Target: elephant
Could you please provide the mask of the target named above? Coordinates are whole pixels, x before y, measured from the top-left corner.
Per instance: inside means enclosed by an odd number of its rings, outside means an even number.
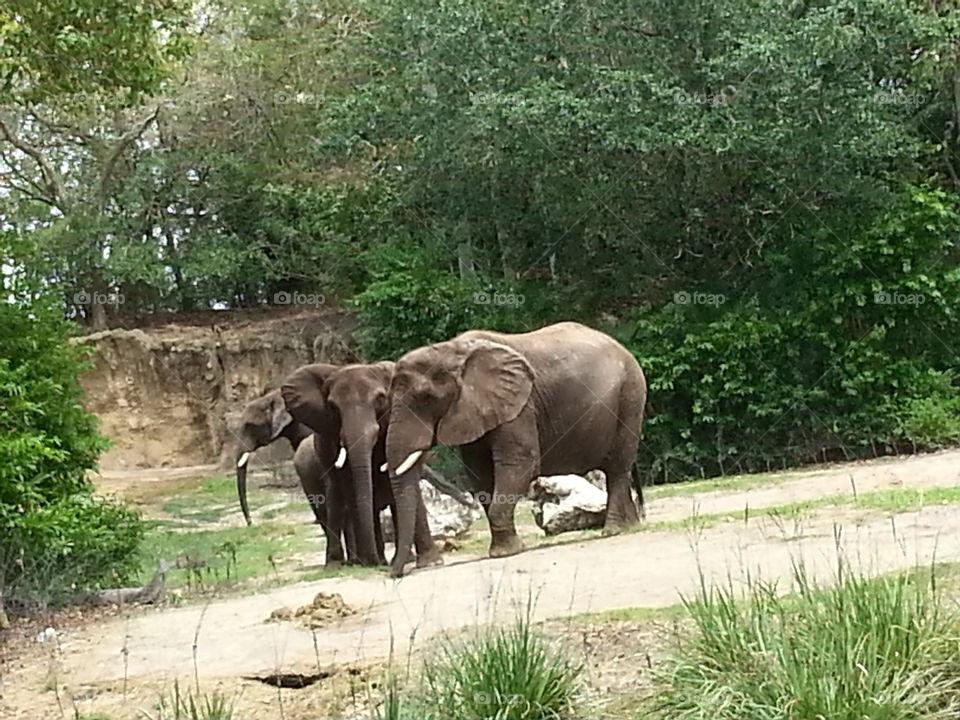
[[[638,522],[645,509],[636,461],[647,391],[645,376],[633,355],[612,337],[579,323],[562,322],[530,332],[513,334],[479,330],[467,331],[450,340],[412,350],[397,360],[390,391],[391,409],[386,442],[388,466],[399,519],[396,530],[398,554],[410,545],[416,510],[414,491],[418,486],[423,454],[436,445],[458,446],[469,482],[484,508],[491,532],[490,557],[510,556],[524,549],[514,526],[515,506],[538,476],[588,472],[599,468],[606,474],[608,495],[604,534],[613,533]],[[640,511],[631,496],[631,478],[639,494]]]
[[[320,460],[315,451],[313,432],[307,426],[295,421],[286,409],[279,388],[268,392],[250,402],[245,406],[235,433],[237,440],[235,455],[238,497],[247,526],[252,525],[247,498],[246,484],[247,470],[250,454],[256,450],[282,438],[286,439],[295,451],[293,463],[304,492],[314,514],[316,522],[327,528],[329,515],[333,514],[344,519],[336,523],[342,531],[343,541],[347,548],[348,560],[356,560],[354,527],[349,508],[344,505],[331,514],[331,504],[327,502],[328,490],[324,485],[324,478]],[[332,551],[335,556],[344,557],[339,531],[334,542],[328,534],[327,543],[335,542],[337,547]]]
[[[356,508],[355,543],[359,562],[370,565],[385,564],[379,512],[390,506],[396,527],[397,513],[389,479],[382,466],[386,460],[385,445],[390,408],[388,394],[394,367],[392,361],[372,364],[352,364],[348,365],[316,364],[301,367],[288,376],[280,389],[286,408],[295,420],[314,431],[314,441],[332,496],[341,498]],[[411,493],[413,511],[410,540],[416,547],[418,568],[442,563],[442,557],[432,538],[422,498],[418,486]],[[405,553],[395,553],[393,565],[411,560],[409,544]],[[336,520],[332,515],[326,529],[328,536],[339,531]],[[328,556],[328,562],[338,560]]]

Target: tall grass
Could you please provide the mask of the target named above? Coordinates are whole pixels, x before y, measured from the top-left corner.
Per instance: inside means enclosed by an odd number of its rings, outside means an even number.
[[[825,588],[812,581],[802,564],[794,567],[795,593],[783,597],[773,585],[750,579],[743,600],[730,589],[702,587],[697,596],[685,603],[694,627],[681,640],[675,659],[661,678],[665,687],[651,702],[652,717],[674,720],[863,720],[912,720],[956,717],[960,709],[960,649],[956,613],[947,610],[931,575],[914,574],[869,579],[854,573],[841,563],[833,587]]]
[[[424,670],[425,697],[434,717],[447,720],[555,720],[571,717],[581,669],[561,648],[555,646],[534,630],[528,613],[507,626],[486,628],[461,641],[448,640],[441,643],[439,651],[426,660]]]
[[[220,691],[215,691],[211,694],[203,694],[189,690],[182,694],[178,681],[174,681],[174,694],[169,698],[165,696],[161,697],[156,707],[157,715],[152,715],[142,710],[142,715],[148,720],[233,720],[234,714],[234,703],[230,700]]]

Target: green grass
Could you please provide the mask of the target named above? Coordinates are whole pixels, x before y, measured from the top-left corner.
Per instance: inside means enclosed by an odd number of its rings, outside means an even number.
[[[323,545],[311,537],[307,526],[272,522],[264,522],[248,527],[232,527],[215,530],[197,530],[186,532],[171,528],[167,523],[155,522],[150,525],[141,549],[144,569],[140,578],[146,583],[152,575],[158,559],[164,559],[174,566],[179,557],[181,564],[189,567],[171,567],[165,582],[168,588],[186,587],[199,590],[238,584],[254,579],[280,579],[280,573],[295,554],[316,550],[318,564],[323,562]]]
[[[897,489],[877,491],[859,497],[855,505],[862,507],[892,512],[901,512],[914,511],[926,506],[952,504],[960,503],[960,487],[946,487],[942,488],[916,489]]]
[[[442,641],[437,652],[425,660],[423,697],[427,708],[420,716],[446,720],[484,720],[488,718],[499,718],[503,720],[558,720],[575,717],[573,707],[582,667],[569,658],[566,652],[537,632],[530,621],[529,612],[509,626],[483,628],[465,639]]]
[[[215,691],[211,693],[202,693],[189,690],[185,693],[181,692],[179,682],[175,680],[173,696],[169,697],[165,695],[161,697],[155,708],[156,714],[142,713],[150,720],[232,720],[234,716],[234,701],[228,699],[226,695],[220,691]]]
[[[711,492],[724,492],[741,491],[776,485],[783,482],[803,477],[805,473],[778,473],[770,472],[696,480],[692,480],[644,487],[645,496],[648,501],[653,500]]]
[[[680,619],[686,616],[686,608],[681,602],[671,606],[650,608],[644,607],[623,608],[590,613],[582,613],[571,616],[567,619],[549,621],[553,623],[567,623],[602,624],[610,622],[632,622],[641,623],[670,621]]]
[[[660,676],[661,690],[648,701],[643,717],[683,720],[725,718],[744,720],[806,720],[820,717],[835,720],[899,720],[955,717],[960,708],[960,669],[958,620],[937,591],[930,571],[870,579],[856,575],[841,567],[831,589],[817,585],[800,566],[795,568],[795,594],[781,596],[777,588],[757,580],[749,581],[744,600],[731,589],[705,587],[686,604],[693,628],[681,637],[675,656]]]

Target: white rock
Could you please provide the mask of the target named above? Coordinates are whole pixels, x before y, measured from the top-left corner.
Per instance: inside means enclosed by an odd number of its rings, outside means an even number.
[[[531,485],[535,503],[533,510],[535,521],[548,535],[603,526],[606,513],[607,493],[585,478],[578,475],[541,476]],[[592,479],[597,480],[595,474]]]
[[[439,541],[461,537],[483,513],[479,504],[474,501],[467,504],[442,492],[425,480],[420,480],[420,489],[427,511],[429,524],[433,538]],[[392,519],[389,508],[382,513],[381,522],[385,541],[390,542],[395,540]]]

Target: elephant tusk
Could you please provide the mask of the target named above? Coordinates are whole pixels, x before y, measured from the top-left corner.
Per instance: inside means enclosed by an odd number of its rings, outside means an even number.
[[[424,453],[424,450],[417,450],[410,454],[396,470],[395,474],[398,476],[402,475],[412,468]]]
[[[342,469],[347,461],[347,451],[345,447],[341,446],[338,457],[335,462],[335,467],[338,469]]]
[[[388,468],[388,463],[384,462],[380,467],[380,471],[383,472],[387,472]]]
[[[239,459],[237,463],[237,468],[242,467],[246,464],[249,459],[250,453],[248,452],[244,452]]]

